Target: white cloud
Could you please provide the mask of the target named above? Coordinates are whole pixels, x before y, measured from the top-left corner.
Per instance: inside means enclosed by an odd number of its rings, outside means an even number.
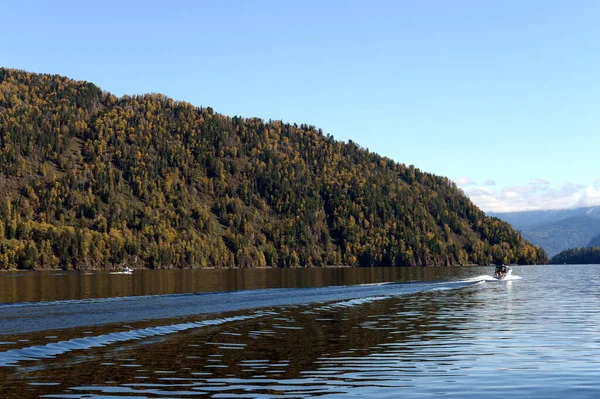
[[[484,185],[489,186],[495,186],[497,184],[494,180],[490,179],[489,179],[484,182]]]
[[[600,204],[600,189],[595,186],[589,186],[585,188],[585,189],[579,201],[579,206],[594,206]]]
[[[478,184],[475,182],[467,177],[462,177],[455,181],[455,183],[459,186],[472,186]]]
[[[481,187],[475,188],[476,187],[466,190],[472,195],[490,195],[494,193],[492,190],[486,187]]]
[[[521,194],[529,193],[535,191],[535,188],[531,186],[525,185],[523,186],[518,186],[506,187],[501,189],[501,192],[505,193],[510,192]]]
[[[503,212],[534,210],[565,209],[588,206],[600,206],[600,185],[597,181],[591,184],[585,185],[571,183],[555,186],[542,179],[531,179],[528,185],[498,188],[487,186],[474,186],[464,189],[465,194],[479,207],[484,211]]]
[[[545,179],[533,178],[529,180],[529,185],[540,185],[549,186],[551,183]]]
[[[514,199],[518,198],[523,194],[516,191],[504,191],[501,193],[502,197],[502,198],[509,199]]]
[[[576,193],[587,187],[585,185],[570,183],[570,182],[561,186],[561,192],[567,194]]]

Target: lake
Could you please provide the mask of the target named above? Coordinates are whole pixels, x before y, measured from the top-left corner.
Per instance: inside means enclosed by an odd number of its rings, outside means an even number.
[[[492,281],[493,267],[267,269],[251,270],[140,270],[130,274],[58,272],[0,272],[0,398],[224,398],[387,397],[516,398],[600,397],[600,265],[514,266],[514,280]]]

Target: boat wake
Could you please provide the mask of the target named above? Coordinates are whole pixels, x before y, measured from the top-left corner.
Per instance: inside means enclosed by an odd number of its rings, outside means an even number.
[[[482,275],[474,277],[473,277],[465,281],[480,282],[494,282],[507,281],[518,280],[522,278],[521,276],[513,275],[508,276],[500,280],[492,276],[488,275]]]
[[[177,317],[213,313],[222,315],[208,320],[188,322],[178,322],[144,328],[133,328],[123,331],[121,326],[107,328],[118,330],[108,333],[55,340],[56,335],[46,337],[51,342],[0,351],[0,367],[15,366],[24,361],[51,359],[68,352],[122,344],[131,341],[144,341],[154,337],[190,330],[279,314],[278,309],[290,306],[318,304],[311,312],[337,312],[359,307],[396,297],[426,292],[460,289],[481,284],[481,279],[465,281],[443,281],[344,286],[298,289],[272,289],[200,294],[186,294],[115,298],[104,300],[59,301],[37,304],[33,303],[17,304],[0,308],[0,316],[3,320],[0,330],[0,334],[22,334],[26,332],[55,330],[111,323],[119,323],[166,318],[173,320]],[[246,314],[225,317],[222,313],[247,310]],[[64,331],[56,334],[64,335]]]

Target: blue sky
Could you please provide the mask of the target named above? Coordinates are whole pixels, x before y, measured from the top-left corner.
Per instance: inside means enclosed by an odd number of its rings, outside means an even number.
[[[0,3],[5,39],[0,50],[0,66],[57,74],[93,82],[116,95],[157,92],[198,105],[212,106],[218,113],[313,124],[341,140],[352,140],[374,152],[456,181],[479,207],[488,211],[564,208],[585,205],[600,205],[600,171],[598,167],[600,120],[600,2],[596,1],[328,1],[95,1],[7,1]]]

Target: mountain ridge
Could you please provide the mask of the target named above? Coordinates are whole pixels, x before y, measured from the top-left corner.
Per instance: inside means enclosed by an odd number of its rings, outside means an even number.
[[[598,235],[591,239],[589,243],[588,243],[586,247],[600,247],[600,232]]]
[[[526,227],[548,223],[556,222],[574,216],[587,216],[596,219],[600,219],[600,206],[593,206],[589,207],[581,207],[564,209],[552,210],[521,211],[509,212],[488,212],[488,215],[497,217],[508,222],[514,227],[520,229]]]
[[[341,265],[364,266],[387,265],[435,265],[548,262],[545,253],[527,242],[502,220],[486,216],[447,178],[430,174],[367,151],[354,142],[342,143],[312,126],[220,115],[209,107],[198,107],[157,94],[116,97],[87,82],[71,80],[58,75],[36,74],[1,67],[0,76],[0,269],[64,268],[77,269],[123,267],[233,267]]]
[[[600,233],[600,207],[593,206],[569,209],[542,211],[531,211],[500,213],[491,213],[495,216],[510,223],[515,228],[519,229],[524,238],[532,243],[541,247],[547,252],[548,256],[553,256],[566,249],[594,246],[595,239]]]

